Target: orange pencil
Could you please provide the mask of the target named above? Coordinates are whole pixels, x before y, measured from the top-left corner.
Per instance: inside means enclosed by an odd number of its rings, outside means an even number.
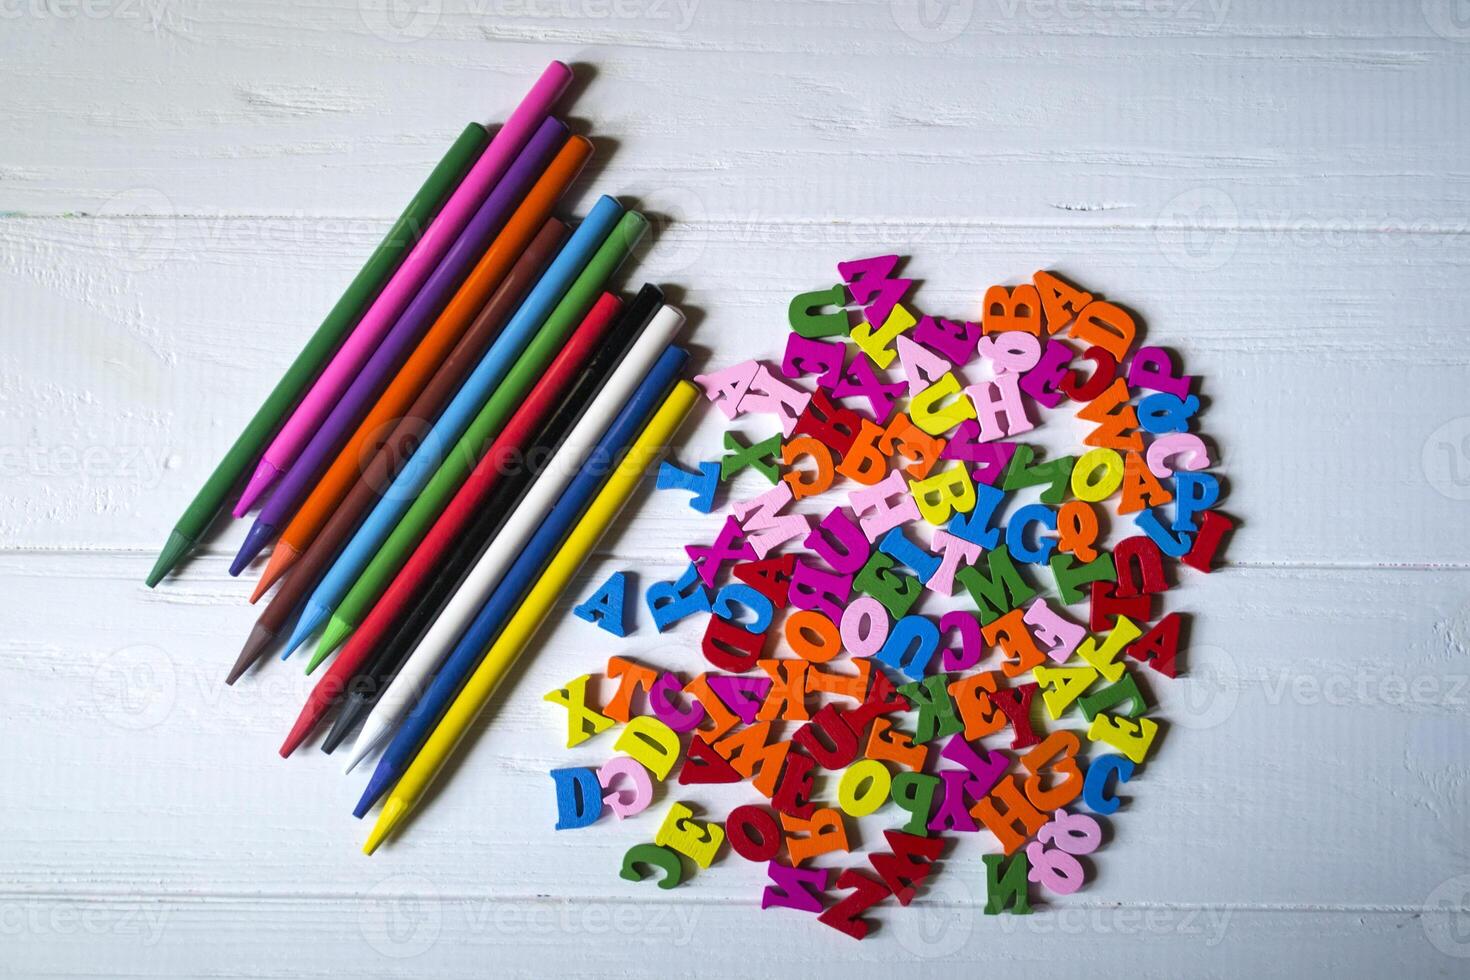
[[[391,424],[408,408],[550,214],[557,201],[581,172],[592,152],[591,142],[575,135],[567,141],[399,371],[281,534],[251,599],[254,603],[298,559],[360,476],[362,462],[377,453],[391,429]]]

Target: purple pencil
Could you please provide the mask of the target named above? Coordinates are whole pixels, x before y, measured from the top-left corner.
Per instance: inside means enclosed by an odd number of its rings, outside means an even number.
[[[282,479],[258,515],[229,571],[237,576],[291,517],[320,475],[423,334],[451,298],[501,227],[569,135],[565,124],[551,117],[544,121],[440,262]]]

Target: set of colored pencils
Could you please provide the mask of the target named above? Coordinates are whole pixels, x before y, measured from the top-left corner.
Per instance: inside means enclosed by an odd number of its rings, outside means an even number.
[[[646,218],[604,195],[573,229],[552,214],[594,150],[550,113],[573,79],[569,67],[554,61],[492,138],[485,126],[470,124],[448,151],[181,517],[146,581],[152,588],[194,548],[236,487],[244,486],[232,513],[240,518],[262,504],[230,569],[236,576],[274,541],[252,603],[278,584],[226,678],[231,685],[278,643],[285,657],[320,632],[308,673],[335,654],[280,750],[288,756],[336,713],[321,745],[331,753],[356,730],[346,769],[382,749],[356,815],[387,796],[365,848],[370,854],[413,808],[585,559],[693,405],[696,390],[679,376],[688,354],[672,342],[684,318],[651,283],[625,303],[608,285],[648,229]]]

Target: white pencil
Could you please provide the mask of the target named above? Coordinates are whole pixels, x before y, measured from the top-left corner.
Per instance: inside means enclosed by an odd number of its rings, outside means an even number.
[[[684,323],[684,315],[676,307],[662,306],[568,435],[559,451],[528,489],[524,497],[410,655],[367,717],[347,760],[345,771],[349,772],[395,729],[458,639],[593,448]]]

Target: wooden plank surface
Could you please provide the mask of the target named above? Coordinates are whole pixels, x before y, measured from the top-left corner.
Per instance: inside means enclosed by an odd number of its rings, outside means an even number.
[[[25,1],[0,10],[0,318],[0,779],[0,974],[42,976],[545,975],[951,974],[962,968],[1064,975],[1462,976],[1469,953],[1470,537],[1470,407],[1465,400],[1470,201],[1470,29],[1453,4],[995,1],[816,2],[429,0],[389,12],[377,2]],[[287,763],[274,755],[307,687],[296,665],[272,663],[229,690],[221,679],[254,615],[225,566],[243,529],[229,526],[178,576],[151,593],[139,584],[172,520],[453,132],[471,117],[492,121],[550,56],[579,64],[574,123],[600,145],[577,205],[613,192],[655,216],[655,237],[624,282],[660,281],[689,312],[700,364],[778,354],[789,295],[830,281],[835,260],[889,249],[909,254],[921,309],[972,317],[982,288],[1049,266],[1139,312],[1150,341],[1180,351],[1210,400],[1205,418],[1240,526],[1221,574],[1188,577],[1169,604],[1196,614],[1185,678],[1155,692],[1172,728],[1096,858],[1097,881],[1026,920],[982,917],[981,840],[964,841],[918,905],[880,914],[880,932],[859,946],[793,913],[757,910],[761,875],[733,856],[668,896],[617,879],[621,851],[650,836],[663,804],[626,824],[553,835],[547,768],[605,759],[609,743],[560,749],[560,718],[538,695],[618,652],[687,672],[696,658],[692,625],[659,638],[647,625],[621,645],[564,616],[480,725],[454,776],[400,840],[369,861],[356,851],[364,828],[347,814],[361,784],[313,748]],[[681,544],[712,535],[715,522],[649,491],[578,579],[577,596],[616,567],[667,577]],[[715,452],[724,420],[704,412],[684,433],[688,461]],[[688,793],[716,815],[743,796]],[[1061,449],[1079,433],[1052,423],[1045,442]]]

